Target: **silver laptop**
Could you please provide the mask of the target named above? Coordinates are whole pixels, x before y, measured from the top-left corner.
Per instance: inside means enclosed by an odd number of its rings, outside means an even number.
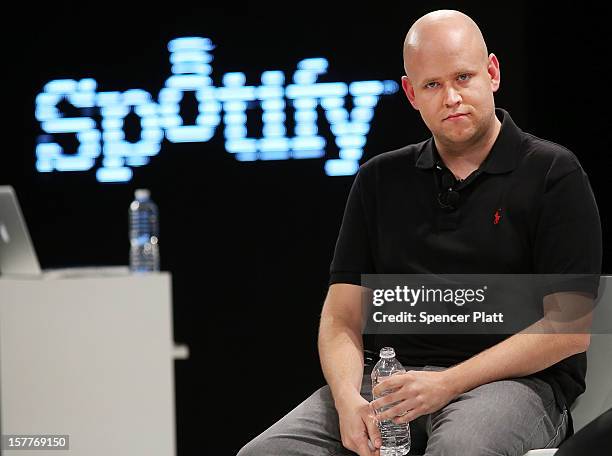
[[[0,275],[15,276],[37,276],[41,274],[40,266],[24,219],[15,193],[11,186],[0,186]]]

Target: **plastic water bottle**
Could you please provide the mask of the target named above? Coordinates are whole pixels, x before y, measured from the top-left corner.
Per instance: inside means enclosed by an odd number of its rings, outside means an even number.
[[[382,444],[380,451],[380,456],[402,456],[408,453],[410,449],[411,441],[409,424],[396,424],[391,420],[384,420],[377,423],[381,434]],[[371,375],[372,383],[372,388],[390,376],[396,374],[406,372],[402,365],[395,357],[395,352],[393,348],[388,347],[380,349],[380,359],[374,367]],[[382,412],[394,406],[396,403],[380,408],[377,412]],[[374,399],[384,396],[392,391],[383,391],[381,395],[376,395]]]
[[[137,189],[135,192],[135,200],[130,204],[129,211],[130,264],[130,270],[133,272],[146,272],[159,271],[158,218],[158,209],[156,205],[150,198],[150,191],[146,189]]]

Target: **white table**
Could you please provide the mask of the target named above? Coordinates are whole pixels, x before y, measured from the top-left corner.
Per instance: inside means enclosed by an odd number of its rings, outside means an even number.
[[[111,274],[92,271],[74,274],[56,273],[30,279],[0,278],[0,430],[2,434],[69,434],[70,451],[13,450],[2,452],[7,456],[33,456],[66,454],[94,456],[176,455],[173,359],[174,348],[172,331],[171,276],[167,272],[131,276],[123,269]]]

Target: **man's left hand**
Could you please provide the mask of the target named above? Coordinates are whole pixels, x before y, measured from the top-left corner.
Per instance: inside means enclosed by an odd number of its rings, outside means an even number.
[[[379,410],[384,407],[397,402],[394,406],[375,416],[379,421],[392,419],[397,424],[405,423],[413,420],[420,416],[437,411],[454,399],[458,394],[454,391],[448,381],[444,371],[409,371],[402,374],[396,374],[378,384],[373,390],[374,397],[378,396],[385,391],[393,391],[388,394],[375,400],[371,403],[375,410]]]

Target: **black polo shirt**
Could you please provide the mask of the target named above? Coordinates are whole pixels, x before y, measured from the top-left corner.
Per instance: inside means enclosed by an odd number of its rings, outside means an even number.
[[[433,138],[376,156],[361,166],[351,189],[330,270],[330,283],[361,284],[361,274],[597,274],[601,271],[601,227],[596,203],[586,175],[574,154],[563,147],[521,131],[505,110],[496,109],[496,114],[502,124],[500,132],[488,156],[478,169],[462,182],[452,182],[442,176],[449,173],[438,155]],[[451,366],[465,360],[508,337],[503,335],[409,335],[379,336],[372,341],[365,340],[366,348],[377,351],[381,346],[392,345],[404,365],[428,365]],[[585,389],[586,355],[582,353],[571,357],[535,375],[548,381],[554,389],[558,404],[569,406]],[[596,293],[596,286],[591,282],[574,290]],[[449,200],[444,194],[448,191],[449,184],[459,194]]]

